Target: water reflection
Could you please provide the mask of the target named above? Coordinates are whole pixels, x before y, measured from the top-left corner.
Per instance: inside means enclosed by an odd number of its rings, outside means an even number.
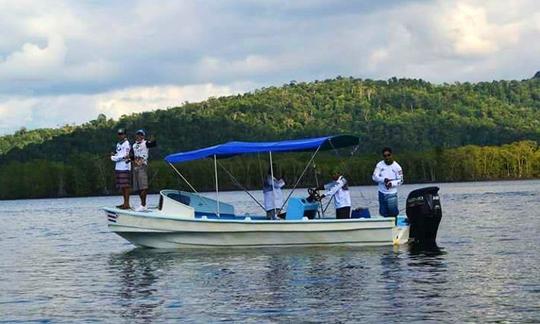
[[[382,253],[380,259],[381,268],[382,268],[380,280],[384,286],[383,293],[385,295],[385,299],[389,304],[387,315],[390,315],[394,309],[401,309],[406,301],[403,297],[402,289],[403,279],[405,273],[403,270],[401,256],[400,254],[393,251],[387,251],[389,252]]]
[[[163,269],[168,268],[168,259],[166,253],[154,253],[154,251],[141,249],[134,249],[127,252],[116,254],[111,254],[108,263],[112,271],[117,272],[119,281],[118,292],[120,308],[120,313],[123,318],[134,320],[150,320],[154,318],[158,315],[159,309],[164,302],[163,298],[157,298],[156,294],[158,291],[156,284],[159,279]]]

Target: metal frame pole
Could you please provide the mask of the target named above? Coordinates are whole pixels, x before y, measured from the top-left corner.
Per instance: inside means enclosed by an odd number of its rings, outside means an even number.
[[[218,160],[218,165],[226,172],[236,185],[240,188],[247,194],[261,207],[263,211],[266,211],[264,207],[245,187],[241,185],[237,179],[232,175],[230,171],[228,171]]]
[[[269,151],[269,158],[270,164],[271,178],[270,182],[272,189],[272,196],[273,218],[276,218],[276,208],[275,203],[276,203],[275,199],[274,184],[274,173],[273,166],[272,153],[273,152]]]
[[[194,192],[198,194],[198,192],[191,184],[179,171],[173,164],[169,163],[168,163],[169,165],[181,178],[191,189]]]
[[[311,158],[306,165],[306,166],[300,176],[297,180],[293,188],[285,200],[280,209],[283,209],[285,205],[288,201],[292,194],[293,194],[304,175],[308,169],[310,165],[319,151],[322,145],[323,144],[321,144],[314,153]]]
[[[214,153],[214,163],[215,179],[216,195],[217,205],[217,209],[216,213],[219,218],[220,216],[220,208],[219,189],[218,181],[217,162],[217,157]]]

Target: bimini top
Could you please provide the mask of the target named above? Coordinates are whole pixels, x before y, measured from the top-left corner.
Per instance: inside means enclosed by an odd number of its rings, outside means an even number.
[[[166,156],[165,160],[170,163],[181,163],[215,156],[218,158],[225,158],[243,154],[267,152],[294,152],[314,150],[320,147],[320,150],[326,150],[359,145],[359,139],[357,136],[345,135],[339,135],[335,136],[329,136],[314,138],[291,140],[272,142],[247,142],[233,141],[222,144],[196,150],[176,153]]]

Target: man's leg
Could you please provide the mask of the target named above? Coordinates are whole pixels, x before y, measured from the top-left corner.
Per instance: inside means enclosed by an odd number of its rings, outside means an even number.
[[[141,205],[146,207],[146,201],[147,193],[147,189],[142,189],[144,190],[140,190],[139,194],[141,201]]]
[[[399,212],[398,205],[398,201],[397,194],[389,194],[385,196],[387,197],[386,198],[387,212],[389,217],[394,217],[398,216]]]
[[[146,207],[146,202],[148,187],[148,175],[147,166],[141,166],[138,170],[137,179],[139,187],[139,194],[141,201],[141,206]]]
[[[379,207],[379,214],[384,217],[387,217],[388,215],[387,203],[385,197],[385,195],[379,191],[378,193]]]
[[[130,208],[129,200],[130,194],[130,187],[124,187],[122,188],[123,198],[124,200],[123,207],[127,209],[128,208]]]

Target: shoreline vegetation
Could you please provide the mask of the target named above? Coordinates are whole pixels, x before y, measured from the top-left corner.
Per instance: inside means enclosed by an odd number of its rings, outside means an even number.
[[[151,151],[150,174],[150,190],[155,192],[163,188],[188,188],[161,158],[167,154],[194,149],[232,140],[258,141],[300,138],[334,134],[352,134],[360,137],[361,145],[351,158],[350,151],[326,152],[318,155],[315,168],[310,168],[300,187],[315,186],[315,172],[320,182],[327,180],[333,167],[337,165],[342,168],[352,185],[370,185],[373,167],[380,159],[380,149],[384,146],[393,147],[397,161],[403,166],[406,183],[540,179],[540,79],[435,85],[422,80],[392,78],[386,81],[365,80],[339,77],[335,79],[305,83],[292,82],[281,87],[269,87],[241,95],[209,99],[200,103],[185,103],[179,107],[123,116],[117,122],[101,114],[97,119],[79,126],[67,126],[55,129],[19,130],[14,134],[0,137],[0,199],[46,198],[108,195],[115,194],[112,163],[108,156],[115,143],[115,130],[119,127],[128,128],[128,133],[142,127],[157,138],[159,149]],[[247,189],[260,189],[268,164],[268,156],[237,157],[220,161]],[[213,161],[201,160],[176,166],[199,191],[214,191]],[[279,174],[283,175],[289,185],[293,184],[309,159],[309,153],[275,154]],[[223,170],[218,170],[220,190],[237,190],[233,182]]]

